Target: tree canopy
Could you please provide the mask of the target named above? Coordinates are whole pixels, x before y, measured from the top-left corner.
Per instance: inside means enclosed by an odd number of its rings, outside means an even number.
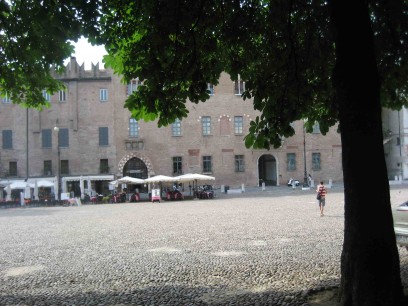
[[[15,103],[20,103],[27,106],[40,108],[48,105],[43,95],[43,90],[53,93],[63,88],[63,84],[52,77],[52,69],[62,72],[64,60],[73,53],[74,48],[70,41],[76,41],[84,32],[86,28],[83,24],[94,25],[98,3],[91,1],[87,3],[81,0],[65,2],[61,1],[12,1],[0,0],[0,92],[2,96],[7,95]]]
[[[335,45],[331,28],[327,1],[188,1],[122,1],[104,4],[101,11],[103,16],[100,28],[95,34],[94,41],[105,44],[108,52],[105,63],[123,76],[125,81],[138,77],[145,81],[141,89],[128,99],[126,105],[137,119],[158,119],[159,126],[166,125],[175,119],[187,116],[186,99],[195,103],[208,99],[207,83],[217,84],[220,73],[225,70],[235,80],[239,77],[245,81],[244,99],[254,98],[254,107],[263,114],[252,123],[247,145],[258,147],[280,146],[280,136],[290,137],[294,132],[289,123],[304,118],[309,118],[309,131],[314,121],[319,121],[323,134],[338,120],[338,107],[334,100],[332,77],[335,58]],[[375,39],[378,69],[380,73],[383,105],[395,109],[407,102],[407,83],[403,76],[407,75],[407,9],[405,1],[387,2],[370,1],[370,11]]]

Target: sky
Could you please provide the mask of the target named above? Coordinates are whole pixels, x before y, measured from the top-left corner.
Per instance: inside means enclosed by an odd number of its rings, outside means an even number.
[[[81,66],[85,62],[85,69],[90,71],[91,67],[91,63],[96,64],[99,62],[100,69],[104,67],[102,61],[103,55],[107,54],[103,46],[92,46],[86,39],[82,37],[77,43],[72,43],[75,47],[75,52],[72,56],[76,57],[77,63]],[[68,58],[65,63],[67,64],[70,60]]]

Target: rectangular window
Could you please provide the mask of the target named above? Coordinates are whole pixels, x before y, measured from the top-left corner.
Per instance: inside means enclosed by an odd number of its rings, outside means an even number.
[[[61,160],[61,174],[64,175],[68,175],[69,173],[69,160]]]
[[[181,175],[183,173],[182,170],[182,157],[178,156],[174,157],[173,158],[173,174]]]
[[[2,101],[2,103],[9,104],[7,103],[11,103],[11,100],[9,95],[7,92],[1,95]]]
[[[240,77],[240,75],[238,75],[238,80],[235,81],[234,86],[234,94],[237,95],[242,95],[245,90],[245,83]]]
[[[214,85],[209,83],[207,85],[207,91],[209,92],[210,96],[214,95]]]
[[[175,136],[181,136],[181,121],[177,118],[173,124],[172,122],[172,135]]]
[[[100,173],[103,174],[109,173],[109,164],[108,159],[100,159]]]
[[[2,133],[2,148],[5,149],[12,149],[13,147],[12,130],[3,130]]]
[[[60,90],[59,93],[59,102],[65,102],[66,100],[66,91],[64,90]]]
[[[287,153],[287,171],[295,171],[296,169],[296,154],[294,153]]]
[[[10,162],[9,163],[9,175],[12,176],[16,176],[18,175],[17,168],[17,162],[13,161],[12,161]]]
[[[133,118],[130,118],[129,121],[129,137],[139,137],[139,126],[137,120]]]
[[[202,134],[205,135],[211,135],[211,117],[209,116],[204,116],[201,118],[202,126]]]
[[[43,129],[42,132],[42,148],[51,148],[52,146],[52,134],[51,129]]]
[[[100,100],[101,102],[105,102],[108,101],[108,89],[100,89]]]
[[[60,128],[58,133],[59,141],[59,146],[62,147],[69,147],[69,132],[68,128]]]
[[[203,173],[212,173],[212,157],[210,156],[204,156],[202,157],[203,163]]]
[[[316,171],[321,170],[321,157],[320,153],[312,153],[312,170]]]
[[[108,127],[99,127],[99,145],[101,146],[105,146],[109,145],[108,131]]]
[[[43,96],[46,101],[50,102],[51,98],[50,94],[44,90],[43,89],[42,94]]]
[[[243,117],[241,116],[235,116],[234,119],[234,133],[237,134],[243,134]]]
[[[139,86],[143,84],[142,83],[139,79],[133,79],[135,80],[131,80],[129,84],[128,83],[127,94],[130,95],[134,92],[137,91]]]
[[[244,155],[235,155],[235,172],[244,172],[245,170]]]
[[[52,175],[52,161],[50,160],[45,160],[44,163],[44,175],[48,175],[46,176]]]

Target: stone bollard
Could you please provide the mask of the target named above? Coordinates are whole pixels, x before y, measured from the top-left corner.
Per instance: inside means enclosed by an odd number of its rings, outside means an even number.
[[[242,184],[241,189],[242,192],[245,192],[245,186],[246,185]]]
[[[221,193],[225,193],[225,185],[221,185],[221,190],[220,191]]]
[[[262,191],[265,191],[265,182],[262,182]]]

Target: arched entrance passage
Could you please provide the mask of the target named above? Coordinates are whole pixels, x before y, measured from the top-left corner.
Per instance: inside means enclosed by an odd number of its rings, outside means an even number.
[[[145,179],[154,174],[150,160],[146,157],[139,153],[135,152],[126,155],[119,163],[118,168],[118,177],[122,177],[127,176],[138,178]],[[143,189],[144,186],[137,186],[138,189]]]
[[[123,176],[127,176],[144,179],[148,177],[148,171],[146,166],[144,162],[140,159],[136,157],[134,157],[129,160],[128,160],[123,169]]]
[[[118,172],[117,177],[127,176],[136,177],[144,179],[155,174],[152,169],[152,165],[149,159],[141,154],[136,152],[128,154],[121,159],[118,166]],[[135,175],[138,174],[138,176]]]
[[[259,158],[258,163],[259,184],[261,185],[264,181],[266,186],[276,186],[277,184],[277,164],[276,160],[274,156],[269,154],[264,154]]]

